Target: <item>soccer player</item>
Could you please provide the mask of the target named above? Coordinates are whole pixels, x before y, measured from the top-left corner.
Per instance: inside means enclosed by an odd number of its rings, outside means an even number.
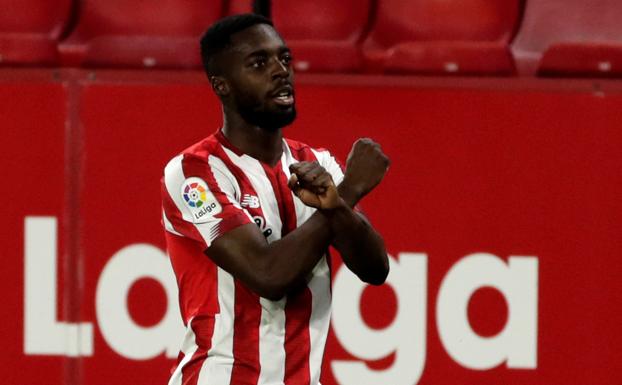
[[[282,137],[282,129],[294,121],[296,114],[290,51],[269,20],[257,15],[245,14],[222,19],[209,28],[201,41],[202,58],[212,88],[222,102],[224,121],[221,129],[175,156],[165,168],[162,186],[163,200],[163,220],[168,250],[177,279],[182,317],[187,329],[180,355],[169,384],[242,385],[268,384],[317,385],[329,326],[331,302],[329,245],[334,246],[340,253],[346,266],[365,282],[379,286],[386,280],[389,266],[383,240],[364,217],[354,209],[355,205],[381,181],[390,163],[379,145],[368,139],[357,140],[349,156],[344,173],[330,153]]]

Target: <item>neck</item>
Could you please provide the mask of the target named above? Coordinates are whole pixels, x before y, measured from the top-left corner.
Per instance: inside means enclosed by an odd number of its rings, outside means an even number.
[[[260,127],[249,124],[237,113],[224,108],[223,126],[222,130],[224,135],[229,141],[233,145],[244,153],[271,166],[275,166],[281,158],[282,152],[282,129],[278,129],[273,131],[267,130]]]

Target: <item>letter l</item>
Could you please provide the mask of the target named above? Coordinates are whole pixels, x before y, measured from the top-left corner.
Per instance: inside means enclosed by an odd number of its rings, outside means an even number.
[[[57,355],[73,357],[82,356],[89,356],[93,354],[93,328],[91,323],[73,323],[57,321],[57,292],[56,288],[57,272],[57,221],[55,217],[25,217],[25,225],[24,302],[24,353],[31,355]]]

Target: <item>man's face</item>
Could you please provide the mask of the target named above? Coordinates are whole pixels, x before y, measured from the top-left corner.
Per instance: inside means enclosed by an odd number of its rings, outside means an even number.
[[[296,115],[293,84],[293,70],[291,66],[291,53],[281,38],[271,26],[264,24],[257,24],[231,36],[231,47],[228,51],[224,62],[227,80],[230,86],[230,96],[235,107],[243,118],[249,123],[268,130],[275,130],[290,124],[294,121]]]

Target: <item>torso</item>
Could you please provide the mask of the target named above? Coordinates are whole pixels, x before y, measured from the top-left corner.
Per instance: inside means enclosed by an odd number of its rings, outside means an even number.
[[[169,384],[186,384],[187,379],[201,380],[201,384],[234,385],[281,383],[318,384],[321,364],[330,318],[330,265],[327,256],[322,257],[309,276],[306,287],[278,301],[273,301],[257,296],[231,275],[214,264],[203,252],[211,242],[210,235],[232,226],[223,220],[215,230],[207,224],[189,224],[181,219],[183,209],[178,202],[168,203],[164,201],[167,244],[179,287],[182,316],[187,326],[186,340],[182,349],[184,354]],[[314,213],[315,209],[306,206],[293,195],[287,186],[290,163],[318,160],[332,175],[337,184],[342,177],[341,169],[327,151],[318,151],[295,141],[283,141],[283,156],[276,166],[271,167],[237,151],[218,133],[193,146],[171,161],[179,163],[186,179],[200,172],[200,167],[188,163],[201,160],[211,168],[214,183],[228,192],[228,202],[222,201],[223,212],[243,211],[246,216],[243,220],[255,222],[270,243],[278,240],[302,224]],[[165,191],[174,199],[173,177],[166,176]],[[176,168],[169,163],[166,171],[173,174]]]

